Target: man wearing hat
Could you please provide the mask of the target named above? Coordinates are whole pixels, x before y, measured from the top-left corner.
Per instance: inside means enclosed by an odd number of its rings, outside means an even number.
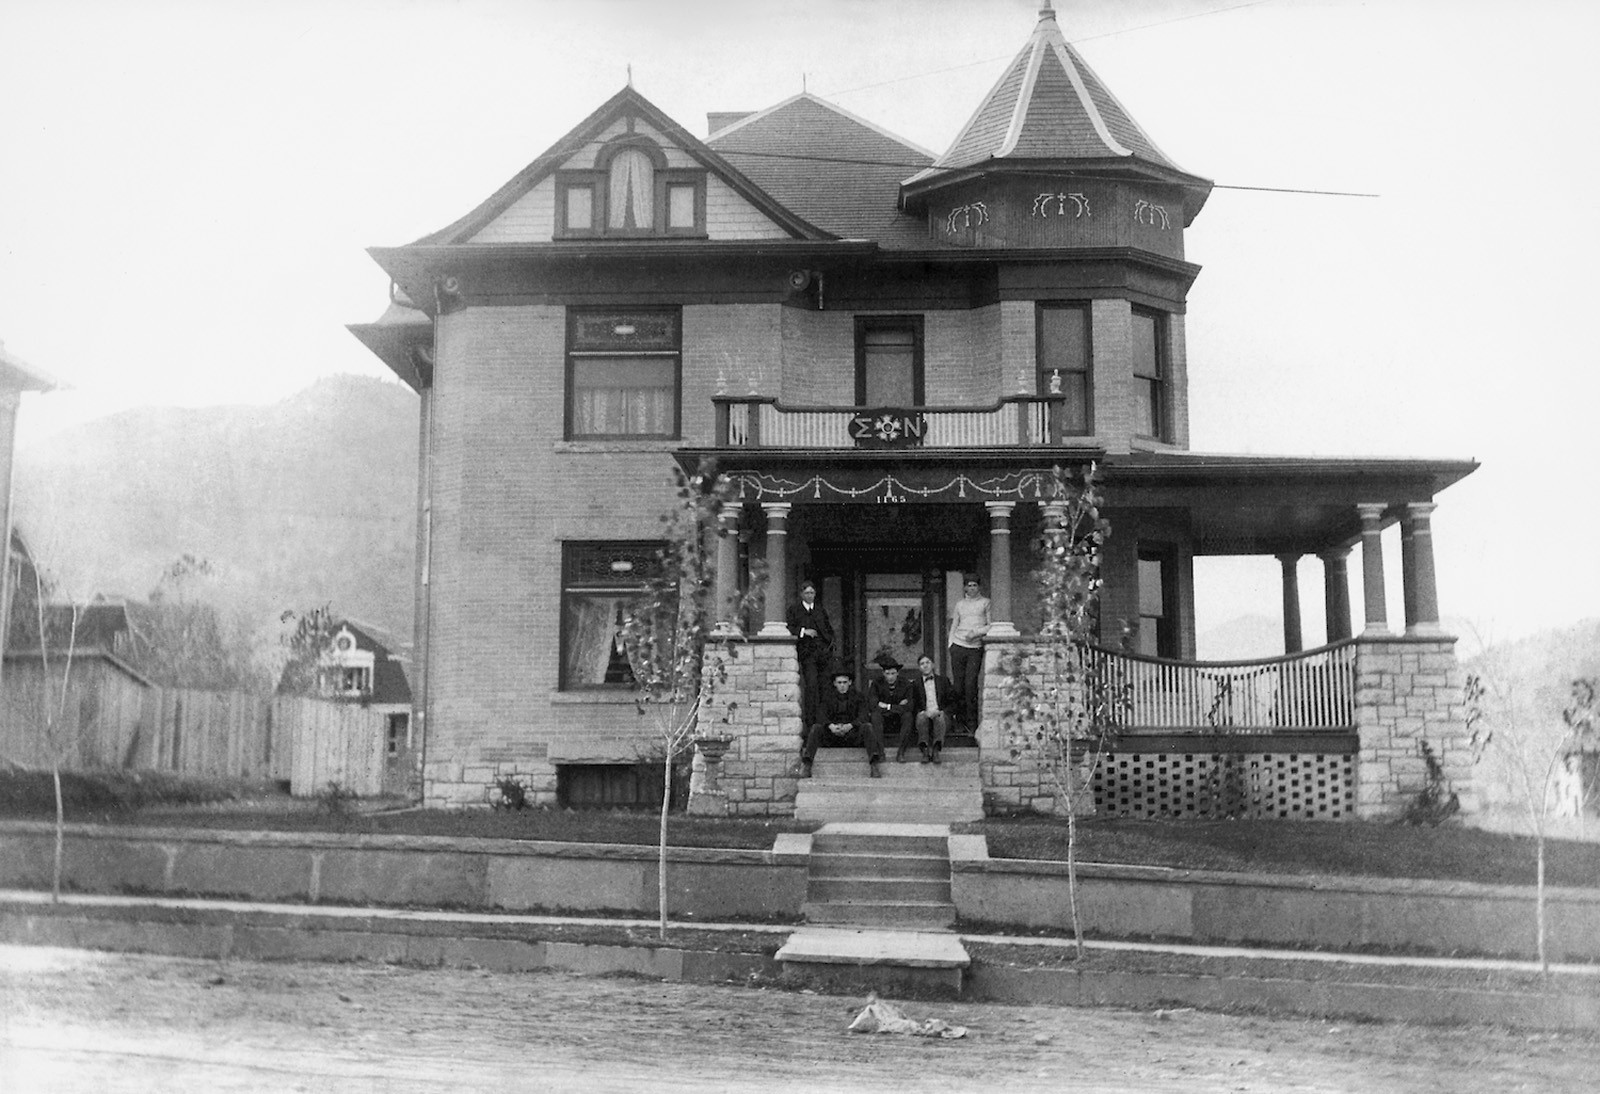
[[[909,744],[913,736],[912,715],[913,694],[910,682],[900,676],[901,665],[891,657],[885,657],[878,662],[882,671],[881,676],[868,684],[867,699],[872,726],[880,742],[887,740],[887,733],[892,730],[898,735],[897,762],[904,762]]]
[[[802,778],[811,777],[814,758],[818,747],[865,747],[868,753],[870,775],[873,779],[882,777],[880,765],[884,757],[881,736],[869,714],[867,700],[854,686],[851,671],[841,666],[834,669],[831,676],[831,687],[826,688],[817,705],[817,722],[810,727],[803,750]]]

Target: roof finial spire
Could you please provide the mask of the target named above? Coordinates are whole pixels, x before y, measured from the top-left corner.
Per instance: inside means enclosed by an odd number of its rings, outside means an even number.
[[[1041,21],[1049,20],[1054,21],[1056,14],[1052,6],[1052,0],[1042,0],[1042,5],[1038,13]]]
[[[627,81],[627,87],[633,87],[633,76],[631,63],[626,65]]]

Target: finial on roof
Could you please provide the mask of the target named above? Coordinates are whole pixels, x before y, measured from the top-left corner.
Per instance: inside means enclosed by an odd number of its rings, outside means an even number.
[[[1042,0],[1042,6],[1039,10],[1040,21],[1050,20],[1054,21],[1056,14],[1053,9],[1051,0]]]
[[[627,86],[631,88],[633,85],[633,76],[631,63],[626,65],[627,81]]]

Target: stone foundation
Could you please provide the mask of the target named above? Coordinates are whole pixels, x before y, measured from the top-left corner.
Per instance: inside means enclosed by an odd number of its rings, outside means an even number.
[[[1030,637],[988,639],[985,646],[982,707],[978,738],[985,812],[990,815],[1026,812],[1064,815],[1068,802],[1059,792],[1053,773],[1035,757],[1025,753],[1013,759],[1007,740],[1002,717],[1007,705],[1003,690],[1003,659],[1031,642]],[[1089,772],[1080,769],[1073,774],[1079,816],[1093,815],[1094,810],[1093,796],[1086,791]]]
[[[1454,636],[1366,636],[1358,639],[1356,663],[1356,717],[1360,746],[1357,764],[1356,817],[1365,819],[1397,816],[1427,784],[1427,768],[1420,745],[1425,740],[1442,765],[1449,790],[1459,793],[1464,810],[1470,811],[1476,806],[1464,695],[1465,676],[1454,655]]]

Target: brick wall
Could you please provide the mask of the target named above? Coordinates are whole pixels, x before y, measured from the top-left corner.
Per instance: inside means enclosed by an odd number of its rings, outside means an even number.
[[[1476,805],[1463,690],[1466,678],[1456,659],[1453,637],[1394,637],[1360,637],[1357,647],[1356,709],[1359,738],[1356,815],[1365,819],[1398,815],[1426,784],[1426,766],[1420,745],[1425,740],[1443,765],[1445,777],[1468,811]]]
[[[1132,349],[1132,310],[1128,301],[1119,299],[1097,299],[1091,304],[1091,332],[1093,359],[1093,394],[1094,434],[1110,453],[1128,453],[1132,434],[1132,417],[1129,387]]]

